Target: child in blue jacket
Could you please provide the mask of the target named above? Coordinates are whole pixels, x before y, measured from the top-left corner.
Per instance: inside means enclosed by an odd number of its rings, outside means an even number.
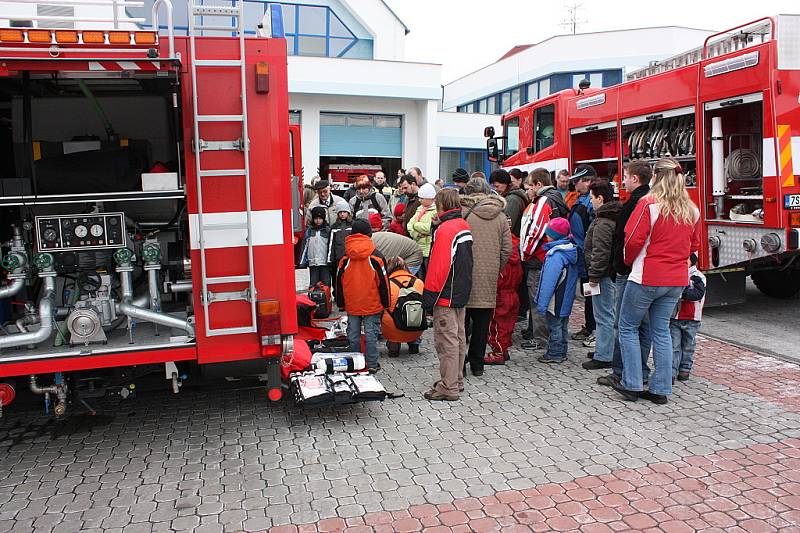
[[[568,344],[568,323],[575,297],[577,283],[579,278],[578,250],[571,237],[569,220],[558,217],[550,220],[545,231],[546,243],[542,246],[546,252],[536,300],[538,313],[545,315],[549,333],[547,352],[537,360],[544,363],[561,363],[566,359]]]

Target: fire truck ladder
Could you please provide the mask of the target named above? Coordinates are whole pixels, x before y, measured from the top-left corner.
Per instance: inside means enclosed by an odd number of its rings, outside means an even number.
[[[251,333],[256,332],[256,291],[254,274],[253,233],[251,210],[250,165],[250,153],[247,118],[245,55],[245,35],[240,1],[230,5],[190,5],[189,28],[191,63],[195,165],[197,196],[198,241],[201,259],[202,294],[201,299],[204,313],[205,335],[212,336]],[[206,68],[238,68],[241,85],[241,114],[229,115],[200,115],[197,86],[197,71]],[[246,223],[208,224],[204,222],[203,184],[204,178],[221,176],[244,180],[246,204]],[[214,277],[207,276],[207,257],[204,230],[244,230],[248,251],[248,272],[239,275]],[[226,59],[198,59],[195,40],[197,32],[212,31],[236,32],[239,40],[239,57]],[[212,304],[232,300],[246,300],[250,303],[251,315],[250,325],[241,327],[211,328],[209,311]],[[204,170],[201,164],[202,155],[205,150],[239,150],[243,153],[244,168]],[[203,125],[210,122],[242,123],[242,140],[224,141],[203,141],[201,134]],[[215,292],[209,289],[216,284],[249,283],[249,290],[242,292]],[[203,17],[221,17],[232,23],[228,25],[202,25]],[[195,17],[201,17],[201,24],[195,24]]]

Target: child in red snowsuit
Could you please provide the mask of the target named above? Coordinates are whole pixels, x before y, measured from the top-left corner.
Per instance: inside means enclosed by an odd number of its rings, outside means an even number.
[[[484,365],[502,365],[509,359],[508,350],[512,343],[512,335],[517,319],[520,303],[518,293],[518,288],[522,280],[523,272],[519,252],[519,238],[512,235],[512,253],[498,279],[496,305],[489,328],[488,343],[491,350],[484,358]]]

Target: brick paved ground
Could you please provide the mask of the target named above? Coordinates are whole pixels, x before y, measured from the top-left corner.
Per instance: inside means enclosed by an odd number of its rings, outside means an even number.
[[[800,368],[709,339],[700,341],[697,369],[690,382],[679,384],[669,404],[627,403],[593,382],[600,373],[581,370],[585,349],[574,346],[567,364],[544,366],[532,354],[514,350],[508,366],[488,368],[483,378],[469,378],[461,402],[429,403],[421,397],[437,371],[428,333],[421,354],[382,361],[381,378],[389,389],[405,392],[406,398],[330,409],[302,410],[287,403],[270,405],[261,389],[184,391],[178,396],[159,392],[122,405],[119,411],[93,425],[55,426],[37,412],[5,411],[0,431],[0,531],[260,531],[264,530],[351,531],[486,531],[549,530],[616,531],[658,527],[665,531],[800,531]]]

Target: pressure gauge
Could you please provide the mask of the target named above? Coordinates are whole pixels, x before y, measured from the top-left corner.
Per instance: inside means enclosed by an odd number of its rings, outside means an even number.
[[[90,227],[90,232],[92,236],[96,237],[100,237],[103,233],[103,227],[99,224],[95,224]]]
[[[88,229],[83,225],[79,225],[75,227],[74,232],[77,237],[82,239],[82,238],[86,237],[88,233]]]
[[[55,229],[49,228],[48,228],[44,230],[42,235],[45,241],[49,242],[53,242],[57,240],[58,235]]]

